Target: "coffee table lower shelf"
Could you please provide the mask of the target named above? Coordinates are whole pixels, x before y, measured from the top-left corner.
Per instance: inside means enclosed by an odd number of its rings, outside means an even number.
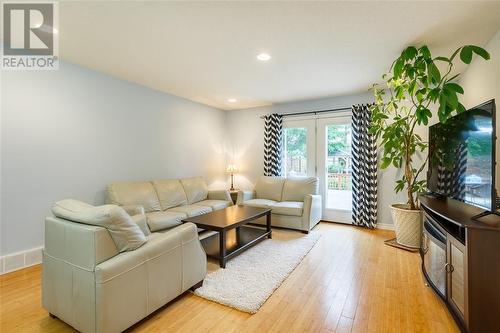
[[[225,234],[225,255],[222,256],[220,252],[221,245],[221,232],[201,240],[202,246],[203,246],[208,257],[218,260],[224,269],[227,260],[261,241],[266,238],[271,237],[271,231],[268,231],[264,228],[245,226],[245,225],[229,230]]]

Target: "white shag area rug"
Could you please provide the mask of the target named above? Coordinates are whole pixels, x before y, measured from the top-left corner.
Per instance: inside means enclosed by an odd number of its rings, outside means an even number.
[[[227,262],[225,269],[220,269],[207,275],[204,281],[203,286],[195,290],[195,294],[206,299],[249,313],[256,313],[263,304],[291,273],[315,244],[321,235],[315,233],[311,233],[302,237],[288,240],[270,239],[265,240]]]

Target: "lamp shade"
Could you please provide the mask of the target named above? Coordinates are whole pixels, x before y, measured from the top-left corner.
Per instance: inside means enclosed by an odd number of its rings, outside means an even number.
[[[233,174],[238,172],[238,169],[236,165],[234,164],[228,164],[226,169],[226,173],[228,173]]]

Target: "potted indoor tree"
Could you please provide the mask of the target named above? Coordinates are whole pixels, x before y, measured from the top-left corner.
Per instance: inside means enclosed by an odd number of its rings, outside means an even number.
[[[460,103],[458,95],[465,93],[463,89],[456,81],[459,75],[453,73],[453,67],[458,57],[464,64],[470,64],[475,53],[487,61],[490,56],[482,47],[467,45],[459,48],[449,57],[433,57],[427,46],[418,47],[408,46],[391,65],[389,73],[383,75],[384,85],[373,85],[375,103],[371,106],[372,122],[370,130],[379,140],[382,149],[381,164],[382,169],[392,166],[402,170],[401,178],[396,180],[395,189],[396,193],[405,191],[407,195],[407,202],[403,204],[392,204],[391,208],[396,234],[396,241],[402,245],[415,248],[420,247],[422,216],[418,200],[418,193],[426,191],[426,182],[422,175],[429,158],[421,158],[428,145],[415,130],[417,125],[427,125],[435,112],[440,122],[445,122],[451,116],[465,111],[465,107]]]

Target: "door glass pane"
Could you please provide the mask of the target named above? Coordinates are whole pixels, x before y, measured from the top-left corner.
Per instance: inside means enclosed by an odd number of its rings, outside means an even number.
[[[326,126],[327,136],[327,153],[326,168],[327,178],[326,201],[325,199],[326,208],[351,211],[352,207],[352,188],[351,177],[352,173],[351,158],[351,124],[332,124]]]
[[[287,176],[307,176],[307,128],[284,128],[284,139],[285,161],[285,171]]]

